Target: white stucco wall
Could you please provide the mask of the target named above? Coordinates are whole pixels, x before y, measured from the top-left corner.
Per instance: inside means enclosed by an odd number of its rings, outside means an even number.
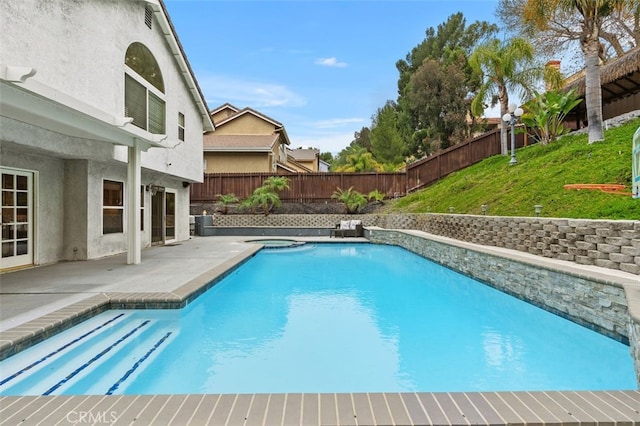
[[[155,18],[151,30],[144,24],[145,2],[137,0],[22,0],[3,2],[0,11],[0,64],[34,68],[37,72],[32,79],[115,117],[124,117],[124,60],[127,47],[134,42],[141,42],[152,52],[162,71],[165,88],[167,148],[152,148],[142,154],[142,186],[152,183],[176,192],[176,240],[189,239],[189,189],[184,187],[183,182],[202,181],[203,152],[202,145],[203,124],[199,109]],[[102,183],[105,178],[126,182],[127,170],[127,148],[100,141],[71,137],[3,116],[0,107],[0,165],[37,172],[35,196],[35,264],[43,264],[64,260],[80,260],[97,258],[126,251],[126,237],[125,233],[102,235]],[[144,192],[145,213],[142,247],[151,245],[151,194]],[[185,141],[178,141],[178,111],[185,115]]]
[[[127,47],[134,42],[141,42],[152,52],[162,71],[165,87],[167,145],[175,148],[166,150],[154,148],[143,154],[142,166],[187,180],[202,181],[202,121],[198,110],[156,20],[150,30],[144,23],[145,1],[83,0],[23,0],[4,2],[0,14],[0,25],[3,29],[1,38],[0,63],[35,68],[38,72],[32,78],[112,115],[124,117],[124,60]],[[178,141],[178,111],[185,115],[185,142]],[[126,162],[126,149],[118,148],[115,158]]]
[[[5,143],[0,143],[0,155],[2,166],[10,168],[35,172],[34,180],[35,208],[36,213],[33,220],[34,236],[39,242],[34,248],[34,261],[38,264],[44,264],[56,262],[63,258],[63,226],[64,216],[62,206],[65,191],[64,184],[64,160],[43,156],[33,152],[24,152],[17,150]]]

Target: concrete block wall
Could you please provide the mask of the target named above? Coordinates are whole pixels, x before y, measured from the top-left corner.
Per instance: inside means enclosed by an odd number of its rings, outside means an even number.
[[[578,264],[598,266],[640,275],[640,221],[627,221],[516,217],[484,216],[448,214],[403,214],[323,215],[290,214],[286,215],[214,215],[213,226],[226,227],[277,227],[332,228],[341,220],[360,219],[364,226],[375,226],[387,229],[415,229],[438,235],[483,245],[508,248],[541,256],[574,262]]]
[[[483,216],[448,215],[428,215],[428,219],[423,223],[416,223],[421,230],[435,234],[484,245],[508,248],[541,256],[574,262],[580,264],[615,269],[634,274],[640,274],[640,221],[621,221],[543,218]]]
[[[361,220],[364,226],[376,226],[376,219],[377,215],[358,215],[336,214],[274,214],[267,216],[259,214],[257,215],[213,215],[213,226],[218,227],[279,227],[320,228],[333,228],[343,220]]]

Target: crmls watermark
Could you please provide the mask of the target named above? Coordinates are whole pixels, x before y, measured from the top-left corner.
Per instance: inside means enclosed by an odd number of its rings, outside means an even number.
[[[70,411],[66,416],[67,421],[73,424],[111,424],[115,422],[118,417],[116,411],[100,411],[96,412],[88,411]]]

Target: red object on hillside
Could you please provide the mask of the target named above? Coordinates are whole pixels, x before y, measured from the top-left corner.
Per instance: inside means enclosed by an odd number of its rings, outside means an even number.
[[[567,184],[563,186],[565,189],[569,189],[582,190],[582,189],[589,190],[599,190],[603,192],[616,194],[623,195],[631,195],[631,193],[623,191],[627,186],[620,184]]]

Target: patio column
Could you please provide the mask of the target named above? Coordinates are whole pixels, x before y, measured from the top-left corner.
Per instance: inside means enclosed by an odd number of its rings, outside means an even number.
[[[141,234],[140,229],[141,225],[140,212],[141,198],[140,200],[141,174],[141,151],[137,138],[132,145],[128,149],[128,166],[126,187],[127,197],[126,209],[127,231],[127,264],[139,264],[141,261]]]

